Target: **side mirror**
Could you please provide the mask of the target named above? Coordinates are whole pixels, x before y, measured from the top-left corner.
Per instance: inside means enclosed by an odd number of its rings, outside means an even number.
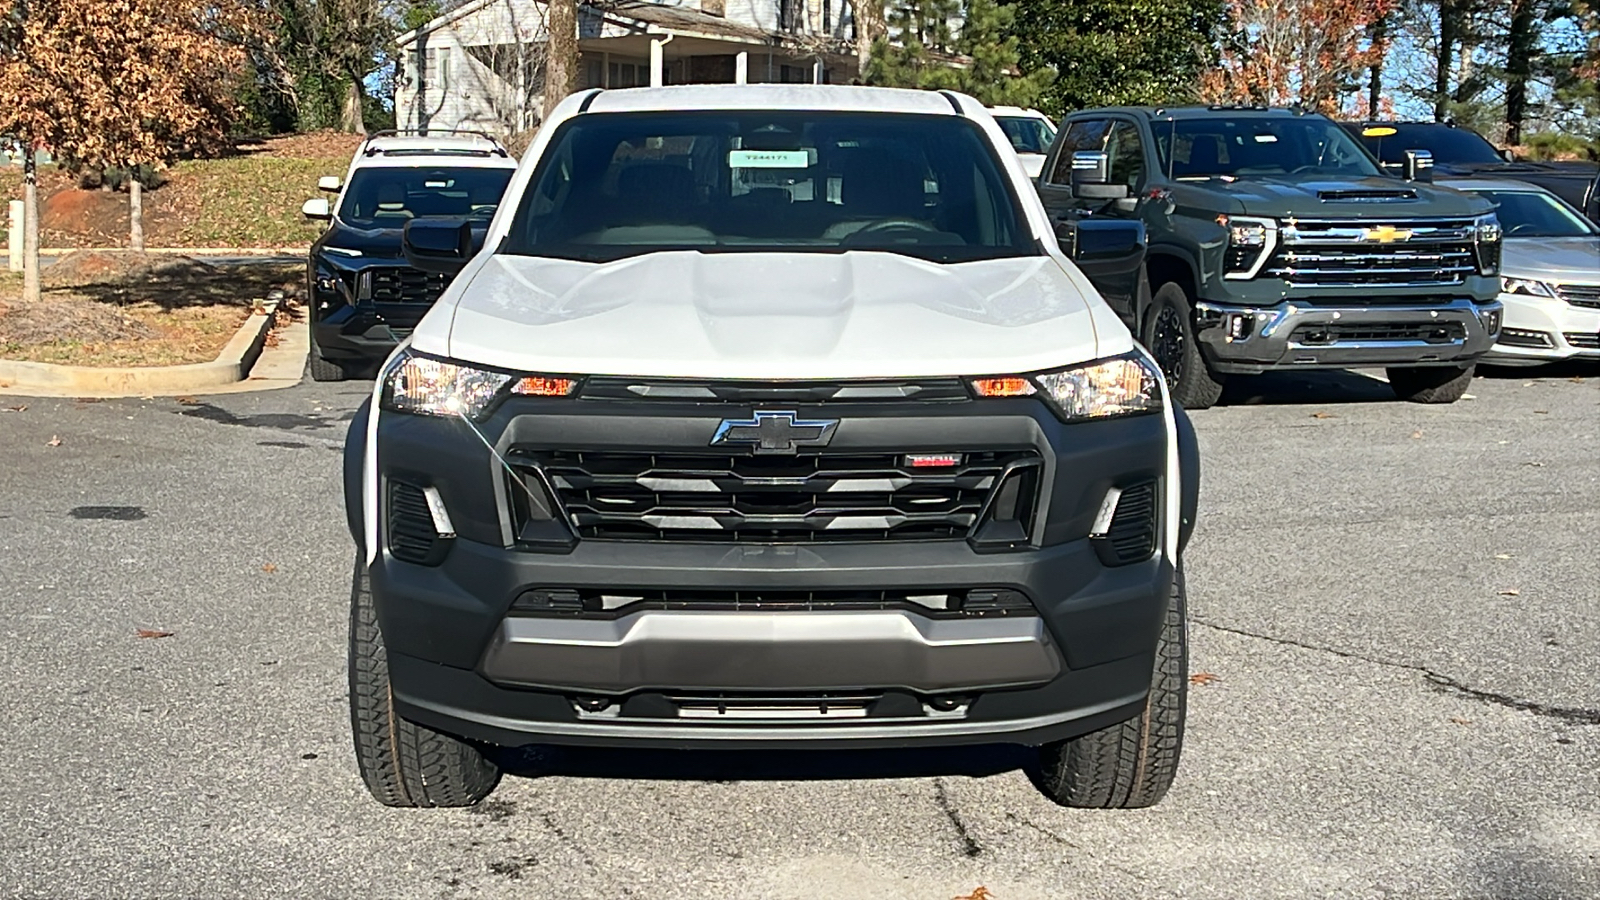
[[[1143,223],[1137,220],[1091,217],[1076,222],[1076,234],[1070,256],[1077,262],[1111,261],[1142,257],[1147,240],[1146,230]]]
[[[1406,181],[1420,182],[1433,182],[1433,154],[1428,150],[1413,149],[1404,151],[1403,175]]]
[[[314,198],[306,201],[302,207],[302,213],[306,218],[314,220],[329,220],[333,217],[329,202],[326,198]]]
[[[336,193],[342,189],[342,179],[338,176],[321,176],[318,180],[317,185],[318,189],[325,192]]]
[[[471,223],[464,219],[442,218],[411,219],[404,226],[402,240],[404,255],[409,265],[420,270],[453,274],[459,271],[481,246],[482,234],[474,235]]]
[[[1500,157],[1509,163],[1514,163],[1518,161],[1515,153],[1511,148],[1507,148],[1500,151]]]
[[[1126,199],[1129,195],[1129,187],[1124,184],[1110,184],[1110,164],[1109,155],[1102,151],[1074,151],[1071,160],[1071,187],[1073,196],[1080,199],[1103,200]]]

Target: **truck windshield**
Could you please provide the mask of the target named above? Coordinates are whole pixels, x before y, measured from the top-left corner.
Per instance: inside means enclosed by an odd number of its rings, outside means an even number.
[[[337,214],[343,222],[362,228],[400,228],[413,217],[461,217],[492,218],[514,170],[509,168],[471,168],[375,166],[357,169],[350,179]]]
[[[512,224],[506,252],[601,262],[673,249],[712,252],[802,252],[887,251],[943,263],[1036,254],[1017,199],[989,142],[972,122],[953,116],[804,112],[587,113],[564,124],[541,159]]]
[[[1593,236],[1600,233],[1587,219],[1555,197],[1539,191],[1520,190],[1483,190],[1475,192],[1498,204],[1497,215],[1507,238],[1544,238]]]
[[[995,116],[996,120],[1017,153],[1043,154],[1047,153],[1055,137],[1055,129],[1045,120],[1029,116]]]
[[[1243,178],[1306,174],[1345,177],[1377,176],[1381,172],[1373,160],[1343,129],[1328,119],[1309,116],[1211,116],[1152,123],[1161,164],[1178,180],[1203,180],[1216,177]]]

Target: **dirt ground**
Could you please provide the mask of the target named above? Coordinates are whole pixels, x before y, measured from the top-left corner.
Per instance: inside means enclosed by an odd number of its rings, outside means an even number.
[[[299,266],[216,267],[187,258],[157,257],[122,252],[82,251],[65,257],[44,270],[44,295],[38,303],[21,303],[21,277],[0,278],[0,358],[64,364],[106,366],[154,366],[212,361],[249,315],[255,303],[277,288],[292,296],[299,290]]]

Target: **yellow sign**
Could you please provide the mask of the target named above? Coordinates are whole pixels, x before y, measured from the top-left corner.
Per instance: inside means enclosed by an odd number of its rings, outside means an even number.
[[[1397,129],[1386,126],[1371,126],[1364,129],[1361,133],[1363,137],[1386,137],[1396,135]]]
[[[1364,240],[1384,244],[1410,240],[1413,234],[1411,230],[1399,229],[1393,226],[1385,225],[1368,229],[1364,235]]]

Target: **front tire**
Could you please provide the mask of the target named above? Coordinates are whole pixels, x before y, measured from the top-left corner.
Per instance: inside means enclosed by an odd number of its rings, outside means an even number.
[[[1140,338],[1162,369],[1173,397],[1180,406],[1190,410],[1206,409],[1215,404],[1220,397],[1224,384],[1224,376],[1210,372],[1202,355],[1195,335],[1193,312],[1187,293],[1178,282],[1167,282],[1154,292]]]
[[[1031,774],[1036,785],[1046,796],[1062,806],[1081,808],[1145,808],[1160,802],[1173,782],[1179,765],[1185,725],[1188,678],[1187,636],[1183,571],[1180,566],[1174,577],[1167,611],[1158,641],[1151,689],[1142,713],[1131,720],[1077,738],[1041,747],[1038,769]]]
[[[1418,403],[1433,404],[1443,404],[1454,403],[1464,395],[1474,376],[1475,366],[1459,369],[1449,366],[1428,367],[1399,367],[1386,369],[1386,374],[1393,390],[1400,399]]]
[[[475,745],[405,720],[395,710],[384,642],[376,617],[366,565],[358,558],[353,575],[349,645],[349,681],[352,728],[357,766],[370,792],[382,804],[393,807],[463,807],[475,805],[495,788],[501,772]]]
[[[349,378],[350,374],[343,364],[329,360],[323,357],[318,346],[313,340],[309,348],[308,361],[308,370],[313,382],[342,382]]]

